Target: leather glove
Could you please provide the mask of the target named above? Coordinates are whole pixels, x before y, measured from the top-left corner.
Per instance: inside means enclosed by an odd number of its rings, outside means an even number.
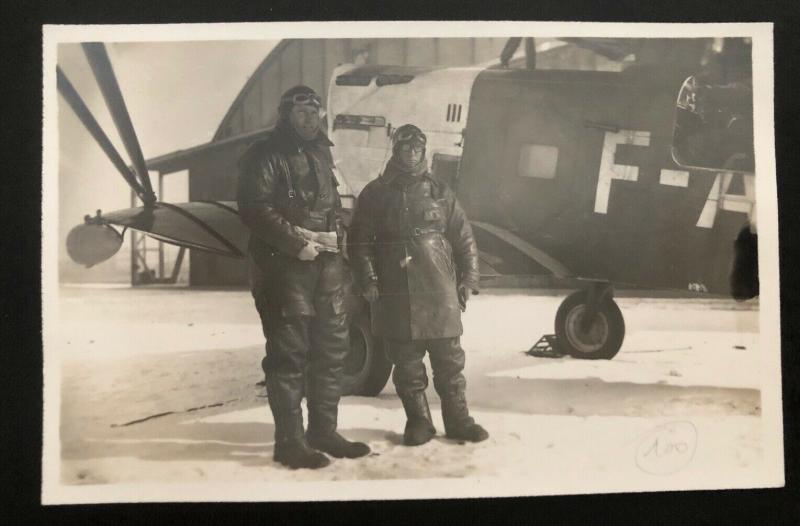
[[[309,240],[303,247],[300,251],[297,256],[299,260],[306,261],[311,261],[315,259],[318,255],[320,250],[320,245],[313,241]]]
[[[458,296],[459,302],[462,312],[465,312],[470,292],[471,292],[467,286],[463,285],[458,285]]]
[[[374,303],[379,297],[379,291],[377,283],[372,283],[366,287],[364,291],[363,296],[369,303]]]

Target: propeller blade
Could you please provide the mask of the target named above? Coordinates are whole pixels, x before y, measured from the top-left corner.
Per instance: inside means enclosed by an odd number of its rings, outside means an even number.
[[[111,63],[103,43],[97,42],[89,42],[82,45],[106,103],[141,184],[145,191],[144,200],[145,206],[152,206],[156,201],[156,197],[153,191],[145,161]]]
[[[61,69],[57,65],[57,88],[77,116],[129,185],[141,198],[146,194],[144,189],[121,157],[72,84]]]

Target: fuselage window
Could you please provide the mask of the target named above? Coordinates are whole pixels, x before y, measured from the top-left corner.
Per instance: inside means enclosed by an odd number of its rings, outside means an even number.
[[[519,176],[524,177],[548,179],[554,179],[556,172],[558,157],[558,148],[553,146],[534,144],[522,144],[520,149],[517,172]]]

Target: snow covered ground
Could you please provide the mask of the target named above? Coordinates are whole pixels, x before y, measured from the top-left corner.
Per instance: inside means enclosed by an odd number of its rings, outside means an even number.
[[[543,333],[549,333],[561,297],[490,290],[472,299],[464,317],[467,391],[473,415],[492,435],[481,444],[460,444],[444,438],[438,400],[431,386],[428,392],[440,436],[418,449],[401,446],[404,415],[391,383],[378,398],[346,397],[340,406],[340,431],[347,437],[368,442],[374,454],[358,460],[335,460],[324,470],[289,470],[272,462],[273,423],[260,382],[264,339],[249,293],[241,291],[61,288],[56,350],[61,366],[60,440],[61,444],[60,483],[66,486],[122,485],[130,483],[224,483],[423,479],[489,479],[524,480],[524,486],[479,488],[477,494],[514,493],[526,494],[676,487],[745,487],[762,469],[762,438],[757,305],[705,299],[618,299],[628,330],[622,350],[612,361],[535,358],[524,353]],[[262,499],[288,498],[262,493]]]

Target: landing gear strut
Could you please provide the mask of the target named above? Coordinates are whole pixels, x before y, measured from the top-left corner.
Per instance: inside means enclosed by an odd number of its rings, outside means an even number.
[[[594,282],[587,289],[573,293],[564,300],[558,309],[555,320],[556,341],[561,351],[579,359],[612,359],[618,352],[623,342],[625,331],[624,319],[619,308],[613,299],[613,290],[610,283]]]

